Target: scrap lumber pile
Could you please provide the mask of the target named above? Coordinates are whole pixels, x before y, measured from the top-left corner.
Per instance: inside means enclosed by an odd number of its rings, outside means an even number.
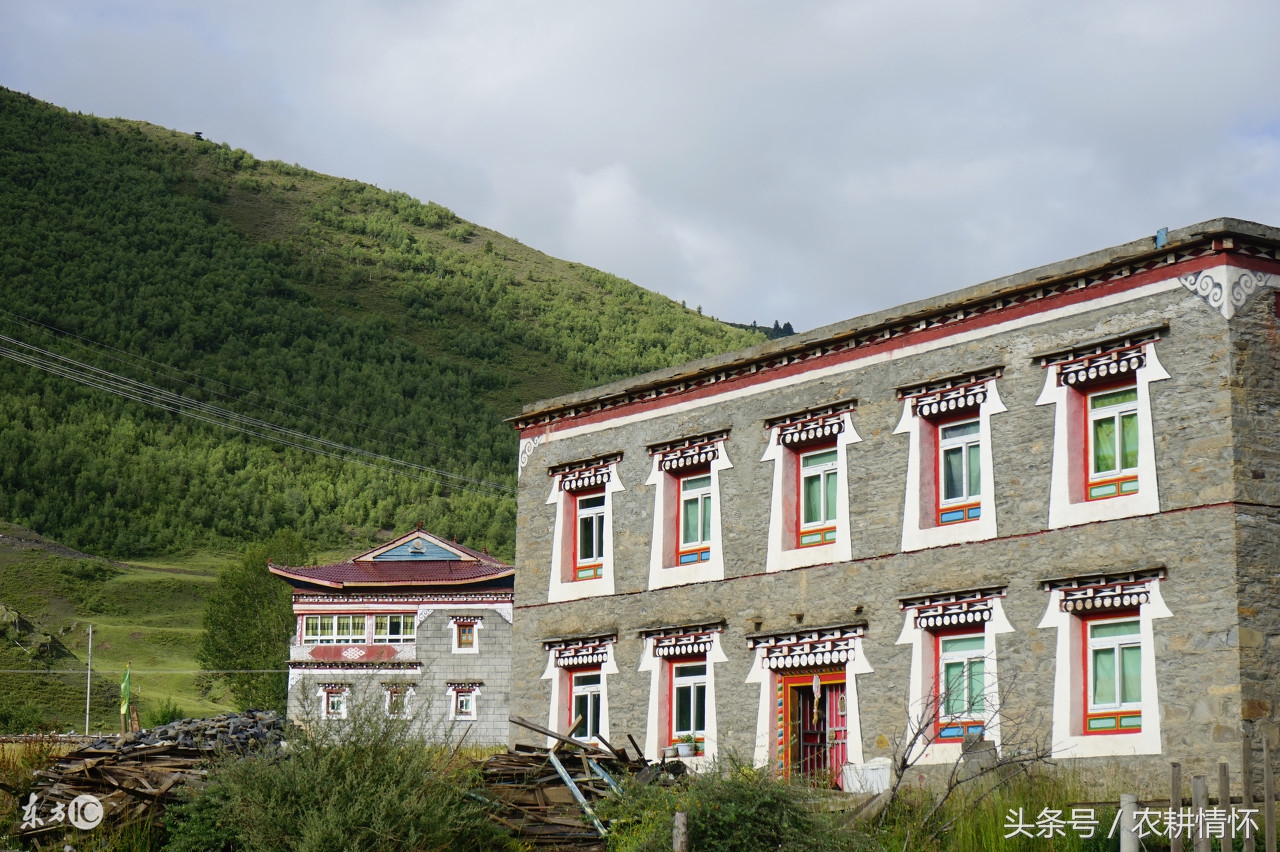
[[[283,742],[283,720],[272,711],[248,711],[203,719],[190,719],[114,738],[101,738],[59,759],[52,767],[35,771],[36,785],[24,794],[19,806],[32,808],[29,818],[17,829],[18,836],[29,836],[66,829],[72,816],[87,814],[92,822],[93,810],[71,805],[79,796],[93,796],[99,804],[102,823],[121,824],[144,818],[159,816],[165,806],[175,800],[178,785],[205,778],[204,764],[217,752],[245,753],[257,750],[273,750]]]
[[[593,804],[602,798],[621,794],[621,780],[634,776],[643,781],[656,780],[663,773],[646,761],[633,740],[636,758],[600,739],[599,745],[566,737],[513,716],[511,722],[557,741],[551,749],[520,745],[504,753],[491,756],[481,766],[483,798],[492,805],[491,817],[515,833],[518,838],[533,847],[584,851],[605,849],[606,828],[594,811]],[[666,770],[681,773],[685,767],[668,764]]]

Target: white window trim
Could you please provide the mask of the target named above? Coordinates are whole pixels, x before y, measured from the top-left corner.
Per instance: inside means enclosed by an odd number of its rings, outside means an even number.
[[[936,526],[921,527],[921,507],[925,500],[922,469],[923,450],[921,443],[928,430],[922,428],[922,419],[916,413],[912,398],[905,399],[902,416],[893,434],[908,434],[909,440],[901,549],[905,552],[969,542],[988,540],[997,537],[997,518],[994,494],[994,467],[992,441],[991,416],[1008,411],[999,397],[996,378],[984,383],[985,399],[979,406],[977,418],[980,422],[981,516],[975,520]],[[929,480],[929,487],[938,488],[936,464],[935,470]]]
[[[1161,581],[1151,579],[1148,583],[1149,602],[1139,606],[1140,633],[1142,646],[1142,728],[1139,732],[1119,734],[1078,734],[1073,732],[1073,718],[1081,714],[1087,686],[1087,673],[1082,670],[1081,650],[1082,632],[1077,615],[1062,611],[1063,590],[1053,590],[1049,595],[1048,609],[1038,626],[1042,629],[1057,628],[1052,733],[1052,757],[1087,757],[1150,754],[1161,754],[1160,704],[1157,681],[1153,621],[1173,615],[1161,597]]]
[[[413,712],[411,705],[411,701],[415,693],[415,688],[410,685],[383,688],[384,698],[384,713],[388,718],[407,719],[412,718]],[[400,691],[403,695],[402,713],[397,714],[391,714],[391,697],[393,691]]]
[[[672,706],[671,683],[666,683],[667,689],[663,689],[663,671],[670,663],[670,658],[656,656],[654,649],[658,636],[644,637],[641,660],[637,670],[650,673],[650,685],[646,721],[645,753],[647,758],[656,761],[660,759],[666,730],[659,730],[659,721],[663,703]],[[714,761],[718,748],[718,724],[715,693],[714,664],[729,662],[721,647],[722,632],[716,631],[711,634],[711,647],[706,653],[707,675],[705,731],[702,754],[692,760],[692,765],[696,767]]]
[[[591,491],[586,493],[575,493],[572,497],[574,508],[573,514],[575,548],[572,559],[575,573],[581,568],[586,568],[598,565],[603,566],[605,517],[607,504],[607,495],[602,492]],[[593,521],[591,525],[594,531],[598,530],[599,538],[598,544],[599,558],[583,559],[581,552],[582,539],[579,535],[583,521],[589,519]],[[581,503],[585,500],[598,498],[601,502],[600,506],[583,507]],[[574,581],[580,581],[576,576]],[[593,522],[598,518],[599,522]]]
[[[665,565],[666,554],[674,549],[678,551],[679,529],[667,521],[667,498],[664,478],[675,474],[660,469],[660,454],[654,453],[651,472],[645,484],[655,488],[655,501],[652,542],[649,571],[649,590],[724,579],[724,563],[720,490],[720,473],[733,467],[727,455],[725,441],[718,441],[716,458],[710,463],[711,487],[711,528],[710,557],[707,561],[685,565]],[[676,492],[676,517],[678,518],[680,494]]]
[[[578,695],[598,695],[600,709],[596,719],[597,734],[593,735],[589,734],[584,737],[578,738],[590,742],[597,742],[602,731],[601,724],[605,708],[604,687],[605,677],[601,669],[595,668],[587,669],[567,669],[569,678],[569,724],[574,721],[576,709],[574,705],[574,699]],[[573,681],[578,675],[596,674],[601,680],[598,684],[584,686],[581,692],[575,689]],[[574,736],[571,730],[565,733],[569,736]]]
[[[1121,713],[1135,709],[1141,710],[1142,701],[1124,703],[1121,697],[1122,684],[1121,669],[1122,654],[1120,649],[1137,644],[1141,650],[1142,640],[1139,622],[1139,633],[1135,635],[1110,637],[1095,640],[1090,636],[1081,640],[1089,643],[1084,656],[1086,701],[1089,713]],[[1096,672],[1093,661],[1093,651],[1104,649],[1114,650],[1116,667],[1113,676],[1117,699],[1109,705],[1095,705],[1093,699],[1095,692]],[[1131,614],[1117,617],[1108,617],[1088,619],[1085,626],[1090,634],[1094,626],[1138,621],[1138,618]]]
[[[350,685],[345,685],[339,690],[321,687],[317,689],[316,695],[320,700],[319,717],[321,721],[347,720],[350,708],[351,690]],[[342,699],[342,708],[340,714],[332,715],[328,714],[328,694],[339,694]]]
[[[851,415],[847,412],[841,415],[844,429],[836,435],[837,461],[840,479],[837,495],[836,518],[836,539],[833,543],[806,547],[797,547],[795,542],[787,541],[784,486],[787,479],[787,466],[795,462],[787,456],[799,452],[783,446],[779,441],[780,427],[776,426],[770,430],[768,446],[761,460],[774,462],[773,481],[765,565],[766,572],[775,572],[816,565],[852,560],[849,505],[850,476],[849,472],[848,445],[862,441],[853,426]],[[798,493],[792,496],[797,501],[801,498]]]
[[[456,655],[479,654],[480,650],[480,631],[483,627],[483,620],[479,617],[452,616],[447,620],[445,628],[450,635],[451,653]],[[474,629],[472,647],[459,647],[457,625],[460,623],[471,624]]]
[[[918,725],[927,724],[926,733],[919,737],[908,759],[923,765],[956,764],[962,756],[963,742],[937,742],[933,740],[935,704],[935,667],[925,667],[925,644],[934,642],[933,631],[917,626],[914,607],[905,611],[904,625],[896,644],[911,646],[911,658],[908,697],[908,726],[913,732]],[[999,672],[996,636],[1015,631],[1003,611],[1002,598],[994,596],[991,600],[991,618],[984,623],[985,645],[984,739],[995,742],[998,748],[1001,741],[1001,719],[999,693]]]
[[[1155,344],[1154,340],[1144,345],[1145,364],[1134,373],[1138,397],[1137,404],[1139,439],[1138,492],[1100,500],[1072,502],[1070,490],[1071,465],[1091,465],[1091,461],[1073,456],[1069,448],[1072,426],[1069,422],[1068,394],[1084,392],[1080,389],[1058,383],[1059,365],[1050,365],[1046,370],[1046,381],[1036,405],[1055,405],[1053,453],[1049,499],[1048,528],[1053,529],[1093,522],[1160,513],[1160,506],[1149,388],[1149,383],[1171,378],[1157,358]],[[1081,435],[1082,445],[1087,453],[1089,446],[1088,435]]]
[[[696,739],[700,733],[705,741],[706,732],[705,728],[700,731],[696,726],[696,704],[694,698],[698,684],[703,686],[703,708],[704,724],[707,720],[707,687],[711,665],[704,660],[701,664],[696,659],[671,661],[669,699],[670,704],[668,710],[671,720],[671,727],[673,739],[692,733]],[[676,729],[676,692],[681,686],[688,687],[690,692],[691,729],[682,733]],[[685,675],[677,676],[676,670],[683,666],[694,666],[703,665],[704,673],[700,675]]]
[[[548,662],[541,679],[550,681],[550,705],[547,728],[565,734],[563,730],[572,719],[564,719],[563,714],[571,693],[571,674],[574,669],[556,666],[556,648],[548,649]],[[601,700],[601,714],[599,722],[600,736],[606,739],[611,737],[609,726],[610,714],[610,704],[608,694],[608,675],[617,674],[618,670],[615,658],[614,642],[607,643],[606,660],[600,664],[601,682],[600,686]],[[553,747],[557,741],[553,738],[547,737],[546,747]]]
[[[945,727],[944,721],[949,723],[972,721],[978,718],[985,719],[987,690],[985,667],[987,656],[985,629],[959,633],[949,634],[938,637],[941,642],[956,639],[983,637],[984,647],[979,651],[939,651],[935,671],[935,676],[939,682],[937,686],[939,698],[938,719],[940,727]],[[945,670],[947,665],[954,663],[963,663],[965,675],[962,681],[966,693],[970,684],[969,668],[974,661],[980,661],[984,663],[983,707],[979,715],[968,711],[957,714],[947,713],[945,703]],[[969,704],[974,697],[969,694]]]
[[[446,694],[449,705],[449,721],[477,721],[479,717],[478,698],[481,694],[482,690],[478,687],[463,690],[459,690],[451,686],[446,689]],[[470,695],[472,700],[472,713],[466,716],[458,715],[457,710],[457,698],[460,693]]]
[[[620,480],[616,461],[608,465],[609,475],[604,488],[605,497],[604,546],[600,577],[586,580],[566,580],[562,578],[562,562],[567,548],[572,548],[577,520],[576,503],[577,495],[563,491],[561,487],[562,474],[553,476],[551,491],[546,503],[555,507],[556,514],[551,550],[549,578],[548,602],[553,603],[614,594],[613,495],[626,490]],[[576,561],[576,553],[569,553],[570,561]]]
[[[760,689],[753,757],[753,764],[758,767],[771,767],[776,755],[776,734],[773,728],[777,714],[776,700],[776,685],[772,676],[786,674],[769,669],[765,663],[768,647],[760,646],[756,650],[751,669],[744,683],[759,683]],[[854,640],[853,650],[845,664],[846,710],[846,764],[861,765],[864,761],[864,757],[857,686],[857,674],[871,674],[874,670],[865,657],[861,636]]]

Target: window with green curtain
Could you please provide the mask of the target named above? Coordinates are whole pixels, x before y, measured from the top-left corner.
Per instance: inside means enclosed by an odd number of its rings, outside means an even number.
[[[830,471],[825,474],[825,509],[823,518],[826,522],[835,520],[835,513],[838,477],[835,471]]]
[[[1116,470],[1115,419],[1110,417],[1095,420],[1093,424],[1093,451],[1094,473],[1102,473]]]
[[[1138,467],[1138,420],[1136,412],[1122,415],[1121,420],[1121,461],[1123,469],[1132,469]]]
[[[821,496],[822,490],[822,478],[820,474],[805,476],[803,483],[803,524],[818,523],[822,518]]]
[[[964,449],[959,447],[945,449],[943,459],[944,499],[949,500],[959,499],[965,496],[963,489],[964,479]]]
[[[1092,654],[1094,683],[1093,704],[1101,706],[1115,704],[1115,648],[1094,649]]]

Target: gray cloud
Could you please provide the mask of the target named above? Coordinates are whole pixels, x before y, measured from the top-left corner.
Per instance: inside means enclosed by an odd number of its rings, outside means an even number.
[[[196,130],[240,148],[428,198],[552,254],[598,266],[729,320],[788,320],[803,329],[1214,216],[1231,215],[1280,224],[1280,78],[1280,5],[1264,2],[1186,2],[939,2],[639,4],[627,9],[584,2],[223,4],[184,8],[156,2],[10,5],[0,34],[0,83],[70,108]]]

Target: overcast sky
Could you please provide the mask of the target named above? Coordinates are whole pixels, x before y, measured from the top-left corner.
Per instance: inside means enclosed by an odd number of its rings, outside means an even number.
[[[802,330],[1213,217],[1234,216],[1280,226],[1280,2],[1254,2],[999,2],[638,2],[298,3],[0,2],[0,84],[77,111],[147,120],[314,169],[408,192],[553,255],[596,266],[731,321],[789,321]]]

